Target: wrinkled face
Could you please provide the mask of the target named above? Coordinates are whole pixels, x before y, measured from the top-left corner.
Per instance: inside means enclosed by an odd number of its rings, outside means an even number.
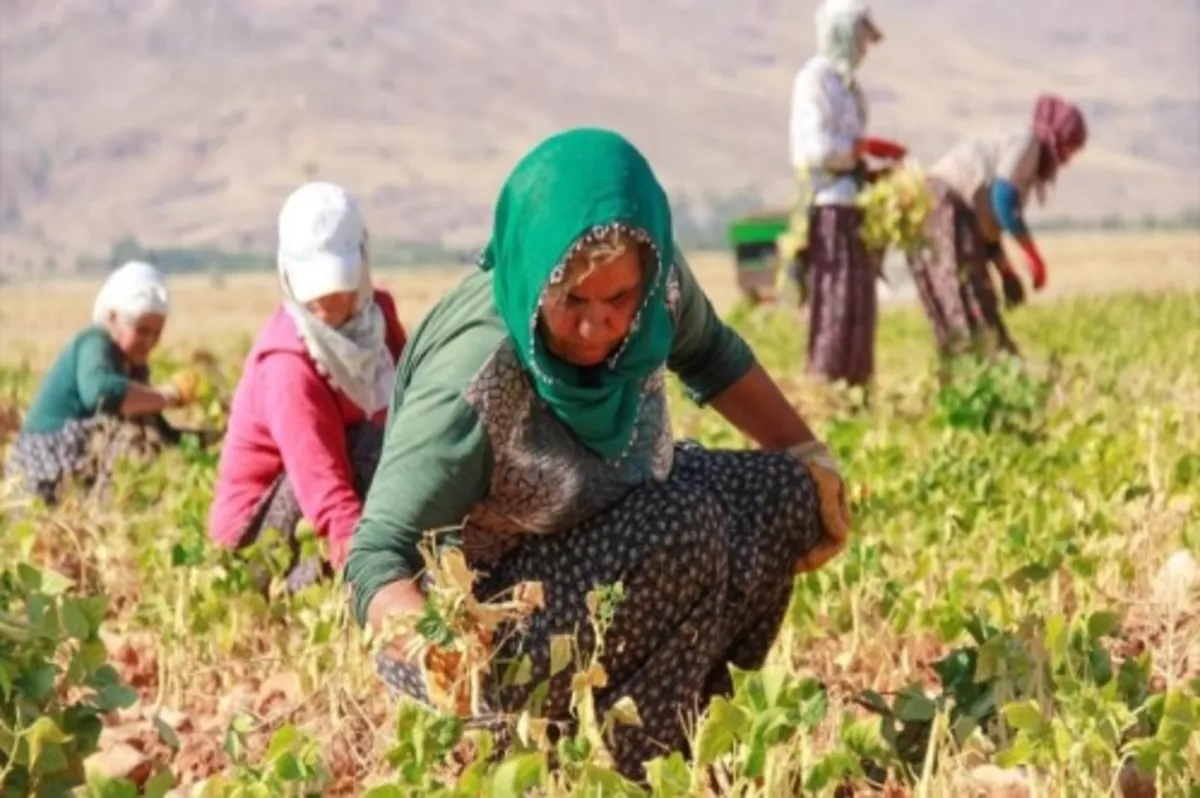
[[[328,326],[336,329],[346,322],[353,316],[358,292],[352,291],[346,291],[326,295],[305,303],[305,307],[319,320]]]
[[[561,291],[547,292],[541,304],[540,325],[547,349],[559,359],[578,366],[593,366],[601,363],[618,349],[628,334],[642,299],[643,271],[639,248],[631,245],[609,262],[595,266],[582,277]]]
[[[166,320],[162,314],[146,314],[127,322],[114,313],[109,316],[108,328],[117,346],[131,364],[139,366],[146,364],[151,353],[160,340]]]

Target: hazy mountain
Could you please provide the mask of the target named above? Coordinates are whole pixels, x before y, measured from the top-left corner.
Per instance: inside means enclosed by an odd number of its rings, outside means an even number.
[[[695,198],[753,190],[771,205],[788,201],[790,187],[786,135],[790,78],[811,52],[813,3],[767,0],[610,0],[595,2],[410,0],[0,0],[0,260],[24,270],[52,255],[65,264],[80,252],[100,253],[125,234],[154,245],[270,246],[275,212],[287,191],[310,174],[343,181],[365,200],[375,236],[471,244],[485,233],[495,191],[516,158],[537,139],[563,126],[590,123],[617,127],[643,146],[673,194]],[[928,162],[962,133],[1023,127],[1037,91],[1055,90],[1080,101],[1091,117],[1092,141],[1086,154],[1064,174],[1046,212],[1056,216],[1171,213],[1200,202],[1200,0],[1038,0],[881,0],[875,14],[887,37],[864,67],[874,130],[907,142]]]

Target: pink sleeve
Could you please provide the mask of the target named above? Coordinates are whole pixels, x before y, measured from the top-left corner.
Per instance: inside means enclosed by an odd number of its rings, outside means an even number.
[[[395,300],[388,292],[377,289],[375,295],[376,301],[383,314],[387,329],[388,345],[397,363],[406,343],[406,333],[399,319]]]
[[[355,493],[343,422],[333,391],[302,355],[283,352],[268,356],[261,364],[260,411],[281,454],[284,469],[304,516],[329,543],[331,560],[335,570],[342,567],[355,526],[362,514],[362,503]]]

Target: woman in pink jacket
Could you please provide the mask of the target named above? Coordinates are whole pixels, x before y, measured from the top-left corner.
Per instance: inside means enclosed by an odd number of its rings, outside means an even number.
[[[325,181],[303,184],[285,202],[278,219],[278,265],[284,300],[258,336],[248,355],[233,400],[209,522],[211,538],[220,545],[240,549],[256,541],[268,529],[278,530],[290,546],[287,587],[297,590],[341,568],[380,454],[387,408],[405,338],[391,295],[372,287],[367,256],[367,231],[357,203],[343,188]],[[296,529],[304,517],[328,543],[329,563],[318,557],[302,559]]]

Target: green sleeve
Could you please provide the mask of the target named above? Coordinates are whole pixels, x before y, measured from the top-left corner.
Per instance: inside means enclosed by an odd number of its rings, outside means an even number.
[[[352,592],[352,606],[359,625],[365,624],[368,606],[378,591],[392,582],[413,577],[424,568],[419,549],[424,532],[459,525],[474,506],[486,495],[490,481],[492,457],[489,441],[479,417],[458,392],[434,381],[423,386],[418,381],[403,390],[390,414],[382,454],[350,547],[343,575]]]
[[[102,334],[84,335],[79,342],[76,354],[76,384],[80,399],[85,409],[92,413],[97,410],[113,413],[118,412],[128,390],[130,379],[124,372],[123,365],[115,347],[107,336]]]
[[[703,406],[720,394],[748,372],[755,361],[753,353],[738,333],[724,323],[714,310],[708,298],[699,285],[682,254],[677,251],[676,264],[680,282],[680,293],[674,342],[668,361],[668,368],[679,376],[691,398]]]

